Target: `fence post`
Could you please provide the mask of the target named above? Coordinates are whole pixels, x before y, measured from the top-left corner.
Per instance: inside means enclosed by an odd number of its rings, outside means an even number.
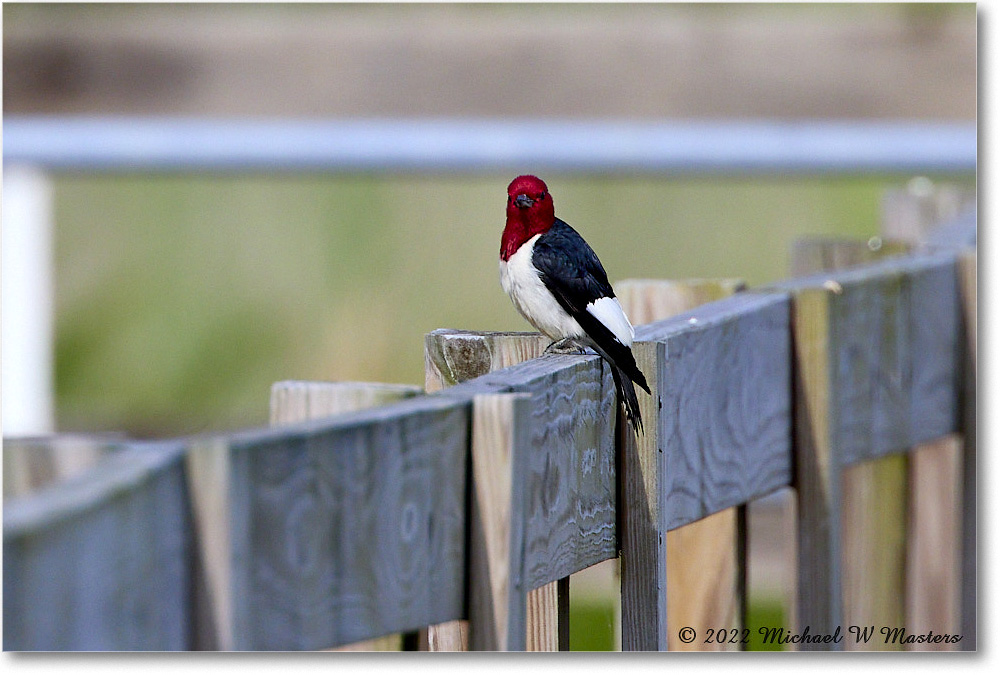
[[[280,381],[271,386],[270,420],[271,426],[299,422],[382,405],[420,394],[422,390],[417,386],[358,382],[320,382]],[[402,635],[396,634],[335,648],[332,651],[399,651],[402,645]]]
[[[962,403],[962,435],[953,435],[915,447],[910,454],[910,549],[907,561],[906,624],[909,630],[963,633],[962,649],[974,649],[975,639],[975,453],[975,368],[968,368],[968,354],[975,355],[975,249],[958,253],[959,290],[967,335],[972,341],[962,348],[965,356],[961,378],[966,388]],[[965,225],[947,226],[948,221],[961,220],[960,215],[975,205],[975,191],[952,184],[937,184],[924,177],[915,177],[904,188],[887,192],[883,201],[882,233],[884,237],[894,237],[914,248],[930,241],[959,248],[964,242],[949,240],[954,236],[966,236]],[[972,265],[972,284],[968,283],[969,260]],[[958,645],[935,645],[942,649],[955,649]],[[937,504],[936,508],[928,508],[929,503]]]
[[[733,627],[735,615],[742,617],[745,585],[745,514],[742,507],[727,509],[702,520],[662,534],[657,521],[659,480],[657,473],[658,431],[655,422],[659,411],[651,408],[656,398],[655,345],[634,344],[638,364],[646,375],[655,396],[640,398],[640,402],[651,401],[641,410],[647,422],[644,435],[637,440],[625,424],[621,442],[620,508],[621,574],[621,642],[623,650],[690,649],[668,630],[668,626],[693,626]],[[616,284],[619,299],[634,326],[664,319],[742,290],[746,285],[739,279],[712,280],[626,280]],[[705,574],[706,569],[714,569],[718,575]],[[692,642],[693,648],[706,645]]]
[[[470,578],[469,597],[470,619],[467,627],[444,624],[438,627],[441,632],[452,632],[459,628],[466,632],[464,648],[479,651],[522,651],[528,648],[528,631],[552,631],[548,608],[536,600],[534,610],[537,627],[528,627],[528,617],[532,616],[524,586],[520,543],[524,538],[523,485],[516,478],[520,473],[516,467],[519,450],[530,446],[522,436],[529,431],[530,394],[489,394],[475,396],[473,402],[472,454],[473,494],[470,517]],[[431,630],[429,638],[432,647],[440,638]]]
[[[512,333],[469,333],[440,328],[428,334],[425,340],[425,388],[428,393],[540,356],[549,343],[548,339],[537,333],[518,332]],[[549,651],[568,650],[568,577],[528,592],[526,604],[527,620],[525,648],[529,651]],[[469,636],[467,622],[457,621],[428,628],[428,649],[432,651],[463,651],[469,649],[507,649],[506,637],[500,641]],[[488,447],[473,455],[474,490],[478,490],[476,476],[485,481],[489,475],[478,473],[475,466],[490,462],[488,453],[498,451]],[[503,517],[503,510],[492,513],[479,513],[485,523]],[[501,501],[494,499],[487,502],[492,510],[501,509]],[[506,561],[493,560],[496,565],[506,565]],[[472,446],[477,447],[475,431]],[[490,576],[499,573],[491,569]]]
[[[814,634],[832,634],[842,622],[840,510],[841,512],[840,463],[834,455],[830,435],[830,326],[828,294],[833,292],[826,288],[804,288],[794,291],[792,316],[794,363],[794,401],[795,482],[797,501],[797,560],[796,617],[799,626],[809,626]]]
[[[197,440],[185,457],[196,538],[194,589],[194,648],[201,650],[230,650],[235,648],[236,617],[233,609],[232,572],[229,492],[231,472],[228,445],[223,437]],[[386,403],[419,393],[419,388],[406,386],[358,383],[330,383],[280,382],[273,385],[271,393],[271,425],[307,420]]]
[[[904,624],[905,590],[904,560],[907,542],[906,497],[908,458],[902,454],[868,461],[842,469],[840,484],[834,488],[842,491],[841,533],[843,576],[843,620],[846,625],[900,626]],[[907,242],[872,240],[868,242],[823,238],[808,238],[794,242],[792,254],[793,275],[806,275],[826,271],[834,271],[878,260],[885,257],[905,253],[912,247]],[[870,645],[847,641],[848,648],[869,649]]]
[[[949,522],[948,505],[956,503],[955,463],[945,455],[958,452],[953,443],[936,440],[957,429],[957,323],[955,285],[944,255],[935,264],[912,267],[904,260],[870,276],[863,270],[840,277],[851,287],[842,287],[835,275],[785,283],[795,296],[794,322],[796,359],[798,492],[800,515],[799,625],[812,627],[814,634],[849,625],[906,626],[907,631],[959,632],[946,617],[948,602],[935,602],[938,617],[917,616],[914,607],[928,608],[928,594],[958,595],[955,583],[946,579],[940,564],[916,554],[930,537],[936,549],[949,549]],[[876,638],[876,642],[867,644],[848,639],[839,647],[901,649],[902,645]],[[928,519],[926,501],[950,494],[932,510],[939,518]]]

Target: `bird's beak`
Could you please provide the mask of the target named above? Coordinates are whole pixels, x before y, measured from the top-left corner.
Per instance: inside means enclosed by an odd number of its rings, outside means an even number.
[[[527,194],[519,194],[514,201],[518,208],[528,208],[532,206],[534,202]]]

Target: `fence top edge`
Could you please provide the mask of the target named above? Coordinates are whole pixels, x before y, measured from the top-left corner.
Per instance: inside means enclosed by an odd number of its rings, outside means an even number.
[[[663,342],[673,337],[687,332],[707,330],[717,326],[772,307],[790,302],[789,293],[770,290],[765,292],[740,292],[724,298],[703,304],[688,311],[654,322],[636,327],[636,342]]]
[[[405,399],[370,408],[340,413],[326,417],[273,426],[239,430],[222,434],[212,434],[189,439],[190,445],[196,445],[221,443],[230,447],[240,447],[272,442],[293,436],[308,437],[400,420],[415,415],[461,409],[469,405],[469,401],[442,397],[432,394],[422,394]]]
[[[468,329],[446,328],[437,328],[425,334],[425,340],[438,338],[447,339],[453,338],[460,339],[476,339],[496,337],[527,338],[538,338],[541,333],[528,331],[480,331]]]
[[[547,354],[512,365],[448,387],[431,395],[466,400],[478,395],[525,392],[541,380],[554,376],[563,371],[588,366],[594,368],[595,375],[600,373],[600,357],[595,354]]]
[[[108,455],[97,464],[76,475],[49,485],[29,494],[6,499],[3,506],[3,540],[6,541],[46,529],[75,515],[87,512],[106,503],[116,495],[135,489],[162,472],[171,469],[183,459],[187,447],[179,441],[132,442],[119,452]]]
[[[272,383],[272,391],[285,391],[298,389],[311,390],[337,390],[352,391],[358,389],[386,392],[417,393],[422,393],[423,389],[415,385],[399,383],[389,383],[354,381],[289,380],[281,380]]]
[[[703,330],[773,306],[790,302],[789,293],[772,291],[771,292],[747,293],[743,292],[711,302],[670,318],[636,327],[636,341],[664,341],[673,336],[692,331]],[[466,400],[477,395],[524,391],[540,380],[567,369],[577,368],[586,363],[600,366],[600,357],[589,353],[581,355],[547,354],[472,379],[441,390],[432,395]],[[427,335],[453,335],[457,337],[472,338],[494,334],[514,335],[506,332],[481,332],[452,329],[439,329]],[[529,336],[535,333],[523,333]]]
[[[946,267],[956,264],[957,251],[951,250],[923,250],[911,254],[887,257],[875,262],[833,271],[828,271],[777,281],[754,290],[767,292],[780,291],[793,293],[817,289],[826,289],[833,293],[837,292],[838,287],[852,286],[882,279],[923,272],[938,267]]]

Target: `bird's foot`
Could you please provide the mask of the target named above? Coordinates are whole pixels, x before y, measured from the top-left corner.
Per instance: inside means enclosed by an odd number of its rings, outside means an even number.
[[[582,354],[586,353],[585,348],[574,341],[573,338],[564,338],[550,344],[543,353],[550,354]]]

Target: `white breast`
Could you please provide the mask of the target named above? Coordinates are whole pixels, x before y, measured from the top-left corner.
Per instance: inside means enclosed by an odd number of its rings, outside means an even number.
[[[503,288],[511,298],[518,311],[534,326],[553,340],[557,340],[566,337],[581,337],[585,334],[579,323],[560,306],[555,298],[544,285],[537,270],[530,261],[535,242],[542,235],[538,234],[528,240],[512,255],[508,261],[500,260],[500,280]]]

